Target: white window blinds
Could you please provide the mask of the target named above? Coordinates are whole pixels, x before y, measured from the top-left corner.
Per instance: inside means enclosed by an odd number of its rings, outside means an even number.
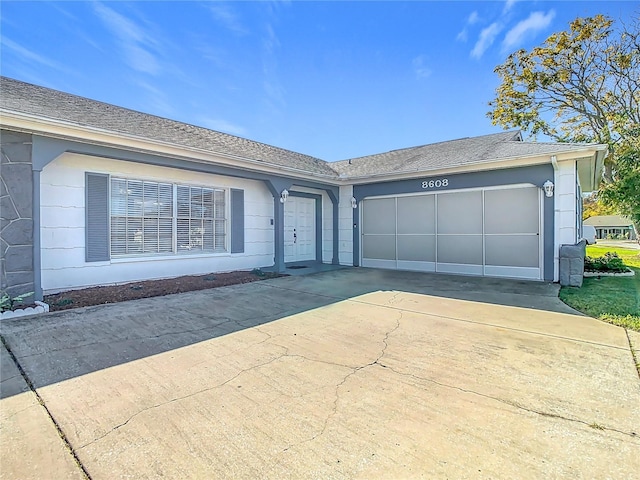
[[[196,252],[226,252],[226,190],[119,178],[112,177],[111,181],[110,244],[112,256],[145,255]]]

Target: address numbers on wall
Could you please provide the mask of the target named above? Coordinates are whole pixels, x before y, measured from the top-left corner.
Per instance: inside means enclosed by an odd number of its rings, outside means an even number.
[[[444,179],[439,179],[424,181],[421,184],[422,188],[425,189],[429,189],[447,187],[449,183],[449,182],[448,178],[442,178]]]

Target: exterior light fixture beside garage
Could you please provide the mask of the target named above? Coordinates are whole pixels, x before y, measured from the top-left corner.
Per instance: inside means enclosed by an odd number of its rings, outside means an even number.
[[[554,184],[552,181],[548,180],[544,182],[543,186],[542,186],[545,193],[546,197],[551,197],[553,196],[554,188]]]
[[[287,189],[284,189],[281,193],[280,201],[281,203],[285,203],[286,202],[289,195],[289,193]]]

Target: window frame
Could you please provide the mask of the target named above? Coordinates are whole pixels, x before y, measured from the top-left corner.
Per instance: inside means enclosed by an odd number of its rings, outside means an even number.
[[[109,232],[108,237],[109,257],[113,260],[119,260],[140,258],[175,257],[198,255],[218,255],[230,253],[230,225],[229,212],[230,207],[229,188],[186,182],[177,183],[160,179],[146,179],[115,175],[109,175],[108,202],[108,218]],[[172,198],[171,209],[171,217],[163,217],[159,216],[149,217],[157,220],[171,218],[171,251],[147,252],[143,251],[132,253],[113,253],[113,246],[112,227],[114,218],[124,218],[126,223],[127,218],[140,218],[144,227],[144,184],[155,184],[158,191],[161,185],[170,185]],[[210,191],[212,196],[212,217],[210,217],[212,226],[211,237],[213,241],[211,249],[190,249],[180,250],[178,243],[178,221],[186,218],[179,216],[178,207],[178,191],[180,187],[189,189],[190,194],[189,199],[191,205],[191,192],[195,189],[200,189]],[[143,208],[141,217],[128,216],[127,206],[125,203],[125,215],[114,213],[113,205],[112,184],[114,180],[124,181],[141,182]],[[216,249],[216,237],[221,234],[216,234],[216,222],[222,222],[222,248]],[[215,216],[216,212],[215,192],[221,192],[222,218]],[[125,251],[130,241],[125,235]],[[160,246],[160,230],[156,245]],[[199,217],[187,217],[191,220],[195,220]],[[209,217],[201,216],[202,220]]]

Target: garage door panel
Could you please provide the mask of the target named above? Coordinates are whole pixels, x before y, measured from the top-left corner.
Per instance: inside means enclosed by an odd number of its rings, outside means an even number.
[[[439,194],[437,200],[437,230],[439,234],[481,234],[483,230],[482,223],[482,191],[473,191],[471,192],[459,192],[447,194]]]
[[[539,261],[539,237],[536,235],[488,235],[485,239],[485,259],[486,265],[499,266],[530,267],[538,267]]]
[[[466,264],[479,265],[483,265],[483,240],[482,235],[438,235],[437,240],[437,259],[438,263]]]
[[[395,234],[396,228],[396,198],[386,198],[384,199],[368,199],[364,202],[363,215],[363,234]]]
[[[399,235],[397,238],[397,242],[398,260],[435,262],[435,235]]]
[[[512,233],[539,233],[539,196],[537,187],[525,188],[490,190],[485,192],[485,233],[489,234]]]
[[[423,195],[421,196],[399,197],[397,200],[397,219],[398,217],[397,230],[398,234],[435,234],[435,195]]]
[[[369,259],[396,260],[396,239],[395,235],[365,235],[363,238],[363,257]]]
[[[538,279],[542,278],[541,259],[542,252],[541,221],[542,210],[539,188],[532,186],[493,189],[489,188],[468,191],[436,192],[404,196],[367,199],[363,202],[362,215],[362,264],[366,266],[408,270],[431,271],[475,275],[482,275]]]

